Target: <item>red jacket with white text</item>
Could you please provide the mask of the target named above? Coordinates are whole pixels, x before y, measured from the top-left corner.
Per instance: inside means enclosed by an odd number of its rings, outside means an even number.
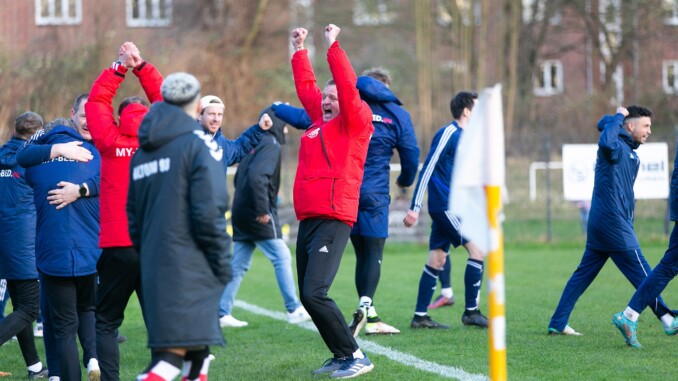
[[[313,123],[306,131],[301,138],[296,176],[294,186],[294,205],[297,219],[317,218],[336,219],[352,226],[357,218],[360,187],[362,182],[365,161],[370,139],[374,129],[372,122],[372,112],[368,105],[360,99],[359,93],[356,87],[357,77],[345,53],[336,40],[328,50],[327,61],[337,88],[340,113],[337,117],[327,122],[323,122],[321,105],[322,93],[317,84],[306,50],[297,51],[292,58],[292,66],[298,97]]]
[[[127,70],[123,65],[116,68],[105,69],[93,84],[85,108],[88,128],[95,146],[101,154],[100,224],[99,247],[104,248],[133,246],[128,231],[128,222],[126,208],[129,180],[129,167],[132,156],[139,146],[138,129],[149,108],[139,103],[128,104],[119,117],[119,126],[115,119],[112,102],[121,83],[124,79]],[[160,89],[163,79],[158,70],[150,63],[144,62],[132,71],[138,78],[150,102],[162,101]]]

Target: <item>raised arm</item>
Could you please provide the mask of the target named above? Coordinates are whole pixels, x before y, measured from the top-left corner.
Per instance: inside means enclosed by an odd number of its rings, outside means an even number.
[[[274,103],[271,108],[274,112],[276,116],[287,124],[297,129],[304,130],[308,129],[312,123],[308,114],[303,108],[300,108],[281,103],[277,104]]]
[[[628,114],[628,110],[623,107],[618,107],[616,115],[605,115],[598,123],[598,129],[601,130],[601,135],[598,142],[599,149],[606,160],[613,162],[617,162],[620,158],[619,156],[621,152],[620,147],[620,143],[618,137],[620,130],[623,128],[624,118]]]
[[[317,121],[322,118],[321,102],[322,98],[322,93],[316,82],[316,78],[308,56],[308,52],[304,47],[304,42],[308,33],[307,29],[301,28],[296,28],[291,33],[291,41],[293,46],[296,51],[292,58],[292,67],[297,94],[304,108],[313,122]]]
[[[339,117],[343,119],[346,126],[349,126],[349,135],[358,135],[362,133],[371,133],[371,127],[372,113],[368,105],[360,99],[359,91],[356,87],[357,81],[357,77],[345,52],[339,45],[337,38],[340,32],[340,28],[333,24],[329,24],[325,29],[325,34],[326,40],[330,47],[327,53],[327,58],[330,70],[337,88],[338,98],[340,109]]]

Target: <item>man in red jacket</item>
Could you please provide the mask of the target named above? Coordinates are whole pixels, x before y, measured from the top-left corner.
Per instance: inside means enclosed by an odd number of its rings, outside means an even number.
[[[102,380],[119,380],[119,368],[118,329],[122,323],[125,309],[134,290],[141,301],[139,256],[132,245],[128,230],[126,207],[129,179],[129,169],[131,158],[139,146],[137,132],[143,118],[148,111],[148,103],[139,97],[124,98],[118,109],[119,123],[115,119],[112,103],[118,89],[129,69],[137,76],[149,100],[155,102],[163,100],[159,89],[164,79],[155,67],[141,58],[138,48],[132,42],[126,42],[120,47],[118,60],[109,68],[104,70],[93,84],[85,107],[88,127],[94,144],[101,154],[100,229],[99,245],[103,250],[97,265],[99,282],[96,298],[96,324],[97,344]]]
[[[336,39],[341,30],[336,25],[330,24],[325,29],[325,37],[329,46],[327,58],[333,79],[329,81],[322,92],[316,83],[316,79],[303,43],[308,33],[307,29],[299,28],[292,31],[291,42],[296,52],[291,60],[297,94],[304,108],[313,122],[301,138],[296,176],[294,186],[294,206],[299,225],[296,254],[300,299],[316,325],[322,338],[334,356],[326,361],[314,374],[331,373],[331,378],[352,378],[371,371],[374,366],[365,354],[361,352],[339,309],[327,293],[336,274],[353,225],[357,218],[359,194],[370,137],[374,129],[372,125],[372,112],[368,105],[361,100],[356,86],[357,77],[346,55]]]

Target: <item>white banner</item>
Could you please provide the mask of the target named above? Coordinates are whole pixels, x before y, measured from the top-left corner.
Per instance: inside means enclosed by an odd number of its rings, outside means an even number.
[[[564,198],[571,201],[590,200],[592,195],[598,146],[594,144],[565,144],[562,149],[563,169],[563,184]],[[661,142],[659,143],[647,143],[640,146],[636,151],[640,159],[641,164],[635,184],[634,189],[636,199],[667,199],[669,195],[669,178],[668,143]]]

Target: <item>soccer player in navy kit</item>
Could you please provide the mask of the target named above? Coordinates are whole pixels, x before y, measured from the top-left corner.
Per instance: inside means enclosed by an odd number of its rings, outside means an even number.
[[[411,322],[411,328],[425,328],[446,329],[450,326],[435,322],[427,314],[428,305],[431,301],[439,274],[444,265],[450,246],[456,247],[463,245],[469,254],[464,278],[466,308],[462,316],[462,324],[486,328],[488,324],[487,318],[478,310],[478,300],[482,282],[484,253],[473,243],[461,236],[459,220],[448,211],[451,181],[456,151],[463,129],[467,124],[478,96],[475,92],[459,92],[452,100],[450,106],[454,122],[440,129],[434,136],[430,150],[420,174],[411,205],[403,222],[408,227],[413,226],[417,221],[422,205],[425,192],[428,188],[428,209],[432,222],[429,244],[429,257],[421,276],[414,317]]]

